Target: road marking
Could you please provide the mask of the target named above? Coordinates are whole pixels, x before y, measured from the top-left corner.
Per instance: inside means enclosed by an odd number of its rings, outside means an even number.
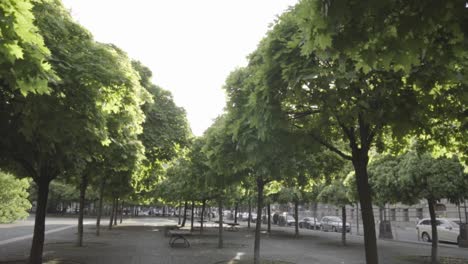
[[[0,246],[12,243],[23,240],[32,238],[33,236],[33,234],[29,234],[31,235],[26,235],[9,239],[1,241],[0,242]],[[46,231],[45,232],[44,234],[47,235],[53,233],[58,232],[75,227],[77,227],[77,225],[70,225],[68,226],[62,227]],[[92,223],[94,222],[85,222],[82,224],[87,225]]]

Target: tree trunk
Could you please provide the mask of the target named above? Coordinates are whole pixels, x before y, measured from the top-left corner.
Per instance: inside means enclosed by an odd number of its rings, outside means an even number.
[[[114,217],[115,205],[116,207],[115,203],[115,199],[112,199],[112,205],[110,215],[110,219],[108,229],[111,230],[112,228]]]
[[[79,206],[78,230],[77,247],[81,247],[83,243],[83,228],[84,208],[85,200],[86,190],[88,183],[88,176],[87,172],[86,172],[82,174],[81,181],[80,189]]]
[[[203,231],[203,226],[204,216],[205,212],[206,200],[203,200],[202,205],[201,219],[199,220],[201,220],[200,223],[200,233],[204,232]]]
[[[36,182],[38,188],[37,197],[37,205],[36,210],[34,230],[31,249],[29,259],[29,264],[42,264],[42,258],[44,242],[45,234],[45,222],[47,203],[48,196],[49,190],[49,186],[51,179],[44,173],[43,175],[42,172]]]
[[[254,250],[254,264],[259,264],[260,262],[260,233],[262,217],[263,197],[264,182],[261,178],[257,178],[257,186],[258,190],[257,203],[257,216],[255,233]]]
[[[298,221],[299,223],[298,214],[298,207],[299,201],[296,199],[294,202],[294,210],[295,226],[295,237],[298,237],[299,235],[299,228]]]
[[[248,219],[247,223],[248,225],[248,229],[252,228],[251,227],[251,220],[252,216],[251,214],[252,208],[251,203],[251,199],[249,196],[248,203]]]
[[[238,208],[238,204],[236,201],[235,208],[234,215],[235,213],[234,218],[234,223],[237,223],[237,216]]]
[[[267,214],[268,214],[267,216],[268,220],[267,227],[267,231],[270,235],[271,233],[271,207],[270,203],[268,203],[267,208]]]
[[[96,236],[99,236],[100,234],[100,223],[102,214],[103,200],[103,194],[105,182],[104,178],[101,182],[100,186],[99,197],[99,201],[97,217],[96,222]]]
[[[434,206],[435,201],[433,199],[429,198],[427,200],[428,202],[429,210],[431,221],[431,229],[432,233],[431,237],[432,241],[431,254],[431,263],[433,264],[437,264],[439,263],[438,250],[438,236],[436,218]]]
[[[117,225],[117,221],[119,208],[119,198],[117,198],[119,197],[115,198],[115,205],[114,220],[114,225]]]
[[[187,201],[185,201],[184,206],[184,211],[183,218],[182,222],[181,227],[184,227],[186,222],[187,214],[187,207],[188,205]]]
[[[314,230],[316,230],[317,224],[316,226],[317,222],[316,224],[317,220],[317,209],[318,205],[317,202],[312,203],[314,204],[313,206],[314,222]]]
[[[344,206],[342,206],[342,243],[345,247],[346,245],[346,232],[347,234],[346,225],[346,216],[347,218],[346,211],[346,207]]]
[[[368,180],[367,166],[368,162],[368,149],[358,149],[355,147],[352,148],[353,164],[355,170],[360,204],[361,204],[362,214],[362,220],[364,228],[364,242],[366,258],[366,264],[379,264],[375,226],[370,187]]]
[[[219,198],[218,207],[219,218],[218,233],[218,248],[223,248],[223,212],[222,205],[223,207],[222,198]]]
[[[191,206],[191,229],[189,230],[193,231],[194,221],[194,201],[192,201]]]
[[[120,213],[120,224],[122,224],[123,220],[124,203],[123,199],[121,202]]]
[[[178,225],[181,225],[181,209],[182,207],[179,203],[178,221]]]

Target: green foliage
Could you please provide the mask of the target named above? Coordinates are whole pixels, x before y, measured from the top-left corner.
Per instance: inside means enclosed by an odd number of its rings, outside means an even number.
[[[10,223],[16,220],[26,218],[29,214],[27,211],[31,208],[31,204],[28,199],[28,195],[29,181],[26,179],[16,179],[14,175],[6,173],[0,171],[0,186],[3,186],[0,190],[0,223]]]
[[[322,186],[320,193],[318,195],[317,200],[327,203],[332,204],[336,206],[341,207],[348,205],[353,204],[353,200],[349,192],[349,187],[344,184],[342,180],[335,180],[327,185]]]
[[[47,60],[51,53],[45,45],[42,37],[34,23],[34,16],[31,10],[36,0],[4,0],[0,2],[0,39],[2,40],[0,44],[0,88],[12,91],[19,90],[23,96],[29,93],[36,93],[41,94],[49,92],[48,82],[57,79]]]
[[[372,163],[369,170],[374,193],[378,200],[384,203],[393,203],[400,202],[406,204],[413,204],[417,203],[422,199],[441,200],[439,199],[447,198],[454,202],[460,202],[466,195],[467,188],[466,175],[463,167],[457,157],[448,158],[444,157],[435,158],[426,153],[420,154],[415,151],[410,151],[398,157],[389,156],[384,156]]]

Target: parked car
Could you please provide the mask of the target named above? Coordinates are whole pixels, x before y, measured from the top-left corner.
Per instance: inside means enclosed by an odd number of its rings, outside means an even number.
[[[289,226],[295,226],[295,218],[291,215],[286,215],[286,225]]]
[[[437,230],[438,236],[438,240],[441,241],[456,243],[459,244],[460,224],[460,220],[451,218],[436,218]],[[432,237],[431,222],[430,218],[425,218],[420,220],[416,226],[417,231],[422,241],[428,242],[432,242]]]
[[[313,229],[315,230],[320,229],[320,221],[317,219],[313,217],[305,217],[299,221],[299,228]]]
[[[342,222],[343,222],[341,218],[336,216],[324,216],[323,218],[322,216],[320,228],[322,231],[326,231],[341,232],[342,230]],[[351,231],[351,227],[349,223],[345,223],[346,225],[346,232],[350,232]]]

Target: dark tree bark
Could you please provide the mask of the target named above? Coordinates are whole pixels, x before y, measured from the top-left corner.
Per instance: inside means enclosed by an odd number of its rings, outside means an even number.
[[[115,205],[114,209],[115,207],[114,211],[115,209],[114,216],[114,223],[115,227],[117,225],[117,221],[119,208],[119,198],[117,198],[119,197],[115,198]]]
[[[315,203],[314,201],[313,206],[314,222],[314,230],[316,230],[317,214],[317,209],[318,205],[316,201]]]
[[[295,226],[295,236],[298,237],[299,235],[299,226],[298,209],[299,201],[296,199],[294,202],[294,210]]]
[[[185,201],[184,206],[184,211],[183,218],[181,226],[184,227],[186,222],[187,214],[187,208],[188,204],[187,201]]]
[[[203,232],[203,225],[205,210],[206,204],[206,200],[203,200],[202,205],[201,217],[200,221],[201,219],[200,224],[200,232]]]
[[[88,174],[89,173],[85,172],[82,174],[80,188],[79,207],[78,228],[77,247],[81,247],[83,243],[83,228],[84,208],[86,192],[86,189],[88,185]]]
[[[102,213],[103,201],[103,193],[105,184],[105,180],[103,178],[100,185],[99,196],[99,201],[97,217],[96,222],[96,236],[99,236],[100,234],[100,225]]]
[[[376,235],[375,226],[375,222],[373,213],[371,192],[368,180],[367,166],[368,162],[368,150],[365,148],[357,148],[355,144],[351,144],[353,154],[352,160],[356,175],[357,184],[362,213],[362,220],[364,227],[364,242],[366,258],[366,264],[378,264],[378,255]]]
[[[189,230],[193,231],[194,223],[194,201],[192,201],[191,206],[191,229]]]
[[[121,202],[120,213],[120,224],[122,224],[123,220],[124,203],[123,199]]]
[[[435,212],[434,203],[435,205],[435,200],[431,198],[427,198],[429,209],[429,210],[431,221],[431,229],[432,233],[431,237],[432,241],[431,252],[431,263],[433,264],[437,264],[439,263],[438,250],[438,238],[437,225]]]
[[[182,208],[179,204],[178,222],[178,225],[181,225],[181,208]]]
[[[235,210],[234,215],[235,213],[234,218],[234,223],[237,223],[237,217],[238,207],[238,203],[236,202],[235,206]]]
[[[264,183],[263,179],[259,178],[257,178],[257,187],[258,191],[257,202],[257,213],[256,228],[255,232],[254,251],[254,264],[259,264],[260,262],[260,233],[262,217],[263,197]]]
[[[114,217],[114,213],[116,205],[115,203],[115,199],[112,199],[112,205],[110,215],[110,219],[108,229],[111,230],[112,228]]]
[[[267,227],[267,231],[270,235],[271,233],[271,207],[270,203],[268,203],[267,208],[267,219],[268,217],[267,222],[268,220]]]
[[[346,211],[346,207],[344,206],[342,206],[342,243],[345,247],[346,245],[346,232],[347,234],[346,225],[346,217],[347,219]]]
[[[37,185],[38,189],[37,196],[37,205],[36,210],[34,230],[31,249],[29,259],[29,264],[42,264],[42,258],[44,242],[45,234],[45,221],[48,195],[49,191],[49,185],[53,177],[50,177],[46,168],[41,168],[40,176],[34,179],[34,180]]]
[[[247,220],[248,225],[248,229],[252,228],[251,227],[251,223],[252,215],[251,213],[252,209],[251,203],[251,199],[249,196],[248,203],[248,222]]]
[[[219,222],[218,229],[218,248],[223,248],[223,207],[222,198],[219,198],[218,205]]]

